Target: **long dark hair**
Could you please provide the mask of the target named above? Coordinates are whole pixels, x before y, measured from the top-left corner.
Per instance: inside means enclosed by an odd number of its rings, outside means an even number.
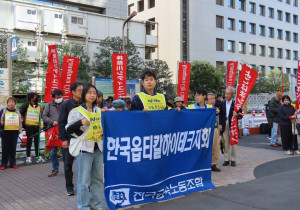
[[[82,95],[81,99],[82,103],[84,103],[85,105],[86,101],[85,97],[88,92],[91,88],[94,88],[96,91],[96,96],[98,95],[98,93],[97,89],[94,85],[90,84],[86,84],[88,85],[85,85],[82,91]],[[97,98],[98,97],[96,97],[94,103],[93,101],[93,106],[96,105],[97,105]]]

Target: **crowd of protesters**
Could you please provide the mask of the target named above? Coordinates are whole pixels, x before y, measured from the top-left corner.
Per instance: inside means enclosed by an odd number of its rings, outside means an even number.
[[[224,101],[221,94],[208,93],[203,89],[194,90],[194,97],[195,103],[185,106],[184,101],[181,97],[166,96],[155,91],[156,81],[156,76],[152,71],[147,71],[140,76],[144,90],[133,97],[126,97],[115,100],[111,95],[107,99],[103,99],[103,93],[91,84],[85,85],[79,82],[73,83],[70,88],[72,95],[70,99],[63,101],[63,92],[58,89],[52,91],[52,101],[43,108],[38,104],[39,98],[37,93],[28,93],[28,102],[24,103],[18,111],[16,107],[17,100],[13,97],[8,97],[7,106],[0,111],[0,119],[2,146],[2,154],[1,171],[8,167],[17,168],[16,159],[16,149],[19,133],[24,128],[27,134],[26,155],[26,164],[32,164],[31,150],[32,142],[34,142],[36,164],[46,162],[39,150],[39,134],[41,130],[41,118],[45,129],[58,127],[60,138],[62,142],[61,149],[63,157],[66,192],[68,196],[75,195],[73,180],[73,162],[76,157],[78,175],[77,182],[77,208],[82,209],[88,208],[97,209],[106,209],[107,207],[104,197],[103,174],[103,150],[101,112],[110,111],[144,111],[167,110],[202,109],[216,108],[216,119],[212,150],[212,161],[211,170],[217,172],[222,171],[218,166],[220,151],[220,138],[224,139],[224,161],[223,166],[237,166],[237,145],[230,146],[230,126],[232,117],[236,116],[238,120],[242,118],[242,109],[234,112],[234,97],[235,89],[231,87],[226,88]],[[268,103],[268,120],[271,133],[271,146],[276,147],[281,146],[278,136],[280,130],[283,149],[286,155],[294,154],[299,155],[297,139],[297,112],[291,104],[290,96],[283,96],[278,92],[275,97]],[[49,177],[55,176],[59,173],[58,146],[52,146],[50,154],[52,166]],[[90,118],[96,119],[90,122]]]

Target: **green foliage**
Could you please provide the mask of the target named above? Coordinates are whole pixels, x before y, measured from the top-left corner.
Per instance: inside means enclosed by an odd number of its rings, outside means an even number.
[[[155,88],[157,92],[161,93],[165,93],[169,95],[175,95],[174,90],[171,79],[173,75],[169,68],[167,63],[164,61],[157,59],[156,59],[152,61],[146,61],[145,64],[145,71],[149,70],[155,73],[157,78],[157,83]]]
[[[190,88],[189,98],[192,99],[194,98],[193,93],[198,89],[204,89],[208,92],[219,93],[224,89],[225,80],[223,79],[225,78],[224,73],[224,68],[220,68],[216,69],[216,67],[206,61],[200,61],[196,60],[191,63],[191,66]]]
[[[94,54],[95,60],[93,63],[93,68],[94,72],[93,72],[96,77],[105,78],[111,78],[111,53],[117,53],[122,52],[122,37],[108,37],[105,39],[100,41],[99,47],[97,49],[98,51]],[[139,54],[139,53],[133,43],[125,36],[125,49],[127,52],[127,79],[138,79],[143,71],[143,61]]]

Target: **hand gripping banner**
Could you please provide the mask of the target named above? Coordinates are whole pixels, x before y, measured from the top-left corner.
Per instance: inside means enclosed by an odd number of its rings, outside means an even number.
[[[54,89],[59,89],[61,88],[60,79],[59,64],[57,50],[56,45],[49,45],[48,48],[48,62],[49,62],[47,71],[46,76],[46,81],[44,97],[44,102],[50,102],[53,100],[51,94]]]
[[[178,81],[177,92],[177,96],[181,97],[184,101],[184,104],[188,104],[188,100],[190,81],[190,74],[191,64],[189,63],[185,63],[181,62],[179,63],[178,76]]]
[[[227,64],[226,82],[226,87],[234,87],[237,71],[238,63],[237,61],[228,61]]]
[[[215,109],[199,109],[197,110],[183,110],[159,111],[145,112],[141,111],[129,112],[106,112],[103,114],[104,136],[104,159],[105,195],[108,206],[112,209],[145,203],[166,200],[189,193],[215,188],[211,181],[211,168],[212,148],[215,120],[216,122]],[[172,122],[172,126],[165,122]]]
[[[243,65],[242,68],[241,72],[237,89],[236,101],[235,102],[234,111],[236,112],[241,108],[242,108],[251,90],[255,83],[256,79],[258,75],[258,72],[250,68],[246,65]],[[239,143],[238,140],[238,128],[237,117],[233,116],[231,121],[230,136],[231,142],[231,146],[232,146]]]
[[[113,79],[114,99],[116,100],[121,97],[127,95],[126,84],[126,79],[127,59],[127,55],[126,53],[124,54],[112,54],[112,69]]]

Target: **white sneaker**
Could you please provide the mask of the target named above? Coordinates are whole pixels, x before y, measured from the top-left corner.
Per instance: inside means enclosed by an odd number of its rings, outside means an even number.
[[[36,163],[45,163],[46,161],[41,157],[43,156],[39,156],[36,161]]]
[[[294,155],[300,155],[300,152],[297,150],[295,150],[294,153]]]
[[[26,160],[26,164],[31,164],[32,162],[31,157],[27,157]]]
[[[286,150],[285,153],[285,155],[291,155],[292,153],[291,154],[290,150]]]

